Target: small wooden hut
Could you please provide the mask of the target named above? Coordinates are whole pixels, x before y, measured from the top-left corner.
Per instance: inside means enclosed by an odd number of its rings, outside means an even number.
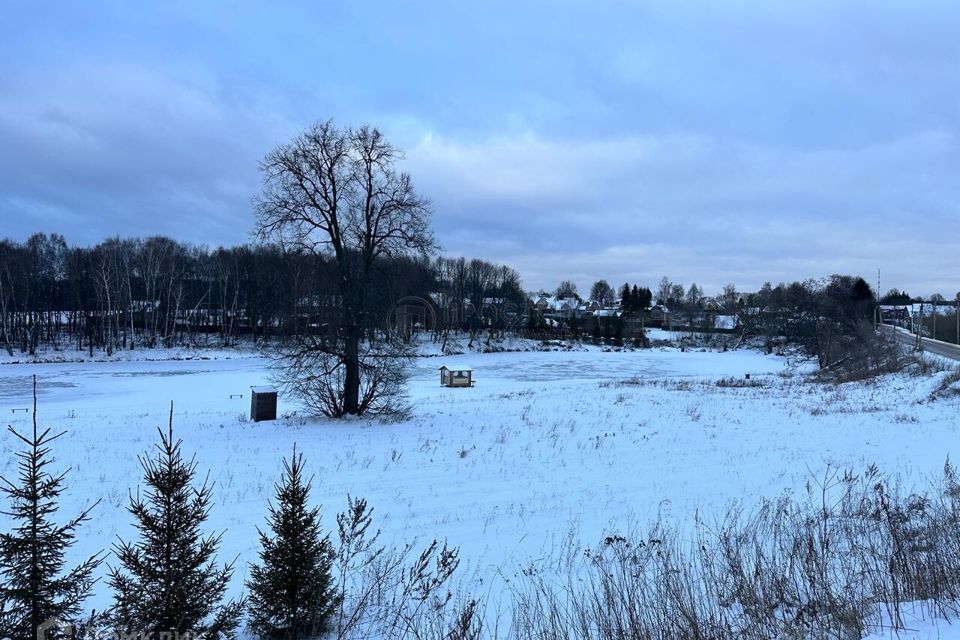
[[[464,366],[445,366],[440,367],[440,382],[442,386],[449,387],[470,387],[474,386],[474,382],[472,378],[472,368]]]
[[[251,387],[251,420],[257,422],[267,420],[275,420],[277,412],[277,391],[275,388],[266,386]]]

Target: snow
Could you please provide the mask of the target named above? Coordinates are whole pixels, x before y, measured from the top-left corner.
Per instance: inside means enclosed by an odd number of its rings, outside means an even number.
[[[715,318],[714,329],[732,330],[736,329],[738,322],[737,316],[733,315],[717,315]]]
[[[256,394],[266,394],[277,393],[276,387],[270,386],[251,386],[251,391]]]
[[[28,429],[31,416],[15,409],[30,407],[31,375],[38,375],[40,425],[69,430],[54,448],[57,469],[71,468],[62,517],[71,516],[82,506],[102,497],[73,554],[77,557],[110,546],[118,537],[132,537],[127,494],[142,482],[138,456],[151,450],[174,402],[174,428],[188,454],[196,452],[200,477],[208,473],[217,486],[210,530],[226,530],[220,559],[239,558],[232,588],[237,593],[257,552],[256,526],[261,525],[284,457],[297,445],[315,478],[314,500],[322,505],[326,527],[334,528],[334,514],[345,507],[347,494],[367,498],[385,538],[399,542],[435,536],[461,548],[463,573],[483,595],[496,598],[499,582],[517,573],[526,561],[554,552],[571,531],[591,544],[604,532],[665,516],[684,523],[696,513],[720,512],[730,500],[750,501],[803,487],[810,473],[831,464],[862,471],[870,463],[918,482],[940,471],[948,454],[957,459],[960,397],[928,401],[942,374],[929,378],[891,376],[877,382],[832,386],[811,383],[785,359],[744,350],[723,353],[665,348],[618,352],[590,350],[470,354],[473,366],[483,373],[483,384],[466,393],[438,385],[436,358],[418,359],[409,388],[414,415],[406,422],[332,421],[301,417],[291,399],[280,395],[277,421],[254,423],[247,418],[248,402],[230,396],[271,382],[265,358],[234,352],[229,359],[18,364],[0,365],[0,412],[15,429]],[[17,444],[10,435],[1,439],[0,474],[13,475]],[[955,630],[941,622],[938,630],[921,626],[917,638],[948,637]],[[100,609],[110,601],[102,581],[88,605]],[[758,387],[729,385],[747,374]]]
[[[91,357],[88,352],[71,349],[56,350],[40,347],[33,357],[16,351],[11,356],[5,351],[0,351],[0,365],[23,364],[127,362],[159,362],[187,360],[216,360],[251,357],[257,354],[258,350],[253,344],[245,344],[234,347],[215,347],[205,346],[191,347],[118,349],[108,356],[103,351],[95,351]]]
[[[894,630],[889,617],[882,609],[880,629],[865,636],[863,640],[960,640],[960,623],[942,620],[930,615],[930,608],[921,602],[903,604],[903,629]]]

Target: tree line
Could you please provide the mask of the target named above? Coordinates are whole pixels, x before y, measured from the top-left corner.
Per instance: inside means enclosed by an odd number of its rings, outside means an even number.
[[[337,258],[323,252],[311,253],[272,241],[213,249],[160,237],[107,240],[93,247],[71,247],[60,234],[36,234],[24,242],[0,241],[0,342],[8,353],[36,354],[38,347],[106,352],[163,346],[232,345],[239,339],[277,339],[309,348],[308,352],[344,352],[342,327],[357,323],[356,336],[380,341],[385,331],[408,343],[417,331],[428,332],[444,345],[452,332],[466,332],[473,341],[483,335],[499,337],[512,330],[536,337],[550,337],[556,329],[530,311],[518,272],[507,266],[476,259],[397,254],[375,258],[352,319],[345,316]],[[655,303],[671,308],[673,324],[692,327],[710,314],[736,314],[744,336],[760,338],[769,350],[796,343],[826,367],[865,333],[864,324],[872,319],[877,296],[862,278],[835,275],[829,279],[764,285],[755,293],[741,293],[730,283],[716,296],[708,298],[696,283],[686,287],[664,277],[655,289],[626,283],[616,290],[603,279],[592,285],[591,298],[606,306],[618,301],[621,316],[599,323],[570,322],[566,334],[617,342],[640,335],[631,325],[650,326],[646,311]],[[926,319],[930,335],[956,340],[956,318]],[[880,301],[897,304],[909,299],[904,293],[891,291]],[[574,283],[565,281],[555,294],[577,298]],[[396,302],[412,301],[430,313],[406,315],[407,307]],[[365,359],[369,367],[390,361],[383,351]],[[344,413],[340,405],[322,413]],[[374,397],[385,387],[368,387]]]
[[[834,275],[828,278],[782,283],[775,286],[768,282],[755,292],[739,292],[734,284],[726,284],[718,295],[710,297],[694,282],[687,288],[665,276],[654,290],[625,283],[620,289],[620,316],[602,324],[594,321],[584,328],[583,323],[571,322],[571,326],[584,334],[619,341],[632,319],[648,317],[654,304],[670,310],[664,317],[664,328],[699,331],[714,331],[716,317],[722,315],[736,318],[736,328],[724,330],[737,336],[737,344],[758,343],[769,352],[782,352],[794,348],[816,360],[821,370],[861,361],[869,355],[877,353],[874,326],[877,316],[877,295],[861,276]],[[934,315],[925,319],[929,334],[946,338],[960,333],[956,316],[943,317],[938,326]],[[591,286],[590,299],[606,305],[614,299],[614,289],[603,279]],[[562,282],[555,292],[556,297],[579,299],[575,284],[568,280]],[[911,300],[907,294],[892,289],[880,302],[886,304],[902,304]],[[646,326],[659,326],[661,321],[651,319]]]
[[[7,353],[36,355],[38,348],[112,353],[126,349],[202,345],[231,346],[240,338],[260,340],[314,331],[335,321],[341,307],[335,265],[330,257],[285,249],[273,242],[212,249],[163,237],[108,239],[92,247],[70,246],[62,235],[37,233],[24,242],[0,239],[0,344]],[[384,323],[394,302],[412,296],[436,306],[436,331],[464,330],[477,332],[485,325],[479,311],[487,300],[508,301],[521,305],[524,301],[519,275],[508,267],[473,258],[398,258],[375,261],[375,276],[364,292],[370,322]],[[498,318],[496,328],[503,330],[507,325]]]

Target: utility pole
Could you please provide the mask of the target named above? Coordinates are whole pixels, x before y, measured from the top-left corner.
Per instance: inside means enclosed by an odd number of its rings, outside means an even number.
[[[936,322],[938,313],[938,302],[934,300],[933,304],[932,325],[932,339],[937,340]]]
[[[921,351],[922,349],[922,338],[921,336],[923,324],[923,308],[924,304],[922,300],[920,303],[919,317],[917,326],[916,341],[916,350]]]
[[[875,330],[879,331],[881,323],[882,325],[882,313],[880,307],[881,288],[880,287],[880,268],[878,267],[877,283],[876,298],[876,305]]]

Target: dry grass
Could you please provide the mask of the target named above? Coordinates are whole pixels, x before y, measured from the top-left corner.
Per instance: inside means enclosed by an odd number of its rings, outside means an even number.
[[[931,394],[931,399],[936,399],[954,397],[960,396],[960,365],[950,370],[940,381],[937,387]]]
[[[750,509],[733,507],[716,523],[697,521],[689,533],[659,522],[644,534],[612,535],[586,551],[572,543],[559,562],[528,567],[514,593],[513,627],[509,636],[524,639],[563,638],[672,640],[678,638],[768,640],[772,638],[860,638],[885,619],[902,626],[904,605],[921,601],[933,616],[952,616],[960,593],[960,487],[955,470],[947,463],[941,480],[924,495],[905,493],[873,468],[858,476],[831,471],[809,483],[807,494],[800,499],[785,496]]]
[[[717,387],[728,388],[759,388],[764,386],[763,382],[755,378],[744,378],[726,377],[718,380],[715,383]]]

